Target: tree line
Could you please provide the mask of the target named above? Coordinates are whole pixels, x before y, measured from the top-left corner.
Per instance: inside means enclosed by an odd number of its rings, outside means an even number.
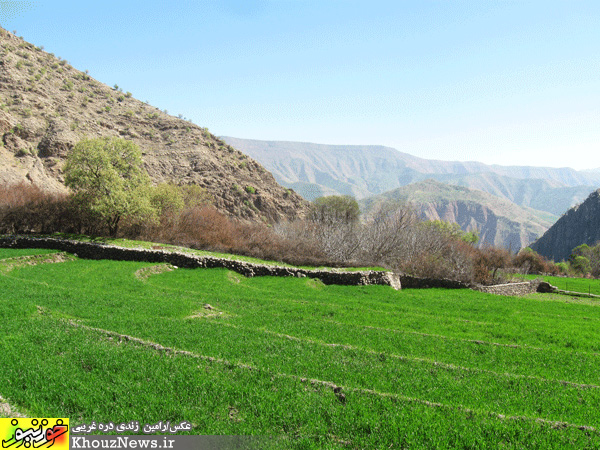
[[[422,220],[408,205],[384,204],[367,218],[361,218],[360,209],[355,199],[345,196],[329,196],[316,199],[304,219],[270,225],[244,222],[224,215],[213,206],[211,196],[200,186],[169,183],[153,185],[143,167],[141,150],[130,141],[115,138],[83,139],[69,153],[63,170],[69,194],[52,196],[31,185],[9,186],[0,187],[0,233],[9,234],[35,233],[69,233],[114,237],[118,236],[254,256],[296,264],[343,266],[381,266],[414,275],[488,284],[505,281],[508,273],[553,273],[580,270],[599,275],[600,247],[578,247],[569,263],[557,265],[545,260],[531,249],[525,249],[515,255],[506,250],[492,247],[476,248],[477,232],[465,232],[455,223]]]

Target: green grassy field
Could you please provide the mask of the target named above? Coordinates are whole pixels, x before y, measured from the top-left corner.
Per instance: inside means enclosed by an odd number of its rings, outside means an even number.
[[[530,279],[541,278],[553,285],[562,290],[600,295],[600,280],[598,279],[577,278],[549,276],[529,275],[525,278]]]
[[[223,269],[181,269],[153,274],[146,263],[74,260],[61,263],[19,267],[0,273],[0,395],[24,413],[36,416],[69,417],[73,424],[95,421],[154,423],[163,420],[192,422],[193,434],[270,435],[281,448],[584,449],[600,448],[600,309],[593,301],[573,302],[567,297],[542,295],[520,298],[495,296],[467,290],[395,290],[382,286],[326,286],[316,280],[291,278],[246,278]],[[35,253],[31,251],[0,250],[0,258]]]

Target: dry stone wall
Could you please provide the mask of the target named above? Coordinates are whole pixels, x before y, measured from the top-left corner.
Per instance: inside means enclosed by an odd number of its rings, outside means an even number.
[[[168,263],[174,266],[185,268],[225,268],[241,274],[247,277],[262,276],[284,276],[317,278],[326,284],[349,285],[387,285],[397,290],[401,289],[401,283],[398,275],[390,272],[378,271],[357,271],[353,272],[333,270],[310,270],[291,267],[273,266],[208,256],[198,256],[192,254],[155,249],[134,249],[89,242],[84,242],[53,238],[13,237],[1,237],[0,242],[0,248],[38,248],[58,250],[74,254],[81,258],[98,260],[102,259],[159,263]]]
[[[516,296],[523,296],[532,293],[538,292],[540,285],[540,280],[532,280],[527,282],[512,283],[488,286],[477,286],[473,288],[477,291],[499,295]]]
[[[472,285],[459,281],[444,279],[422,278],[382,271],[353,271],[306,269],[253,263],[209,256],[200,256],[187,253],[155,249],[126,248],[98,243],[77,241],[53,238],[19,237],[0,237],[0,248],[38,248],[59,250],[76,255],[81,258],[98,260],[102,259],[159,263],[168,263],[174,266],[185,268],[226,268],[248,277],[261,276],[277,276],[319,278],[324,284],[347,285],[381,285],[390,286],[396,290],[403,288],[417,288],[474,289],[479,291],[498,295],[521,296],[536,292],[555,292],[556,288],[539,280],[490,286]]]
[[[459,281],[447,279],[441,279],[417,277],[404,274],[400,274],[400,281],[403,288],[414,288],[418,289],[429,288],[461,289],[466,289],[471,287],[469,284]]]

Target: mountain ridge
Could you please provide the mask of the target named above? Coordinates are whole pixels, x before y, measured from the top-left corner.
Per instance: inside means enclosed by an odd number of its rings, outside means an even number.
[[[600,240],[600,188],[589,194],[585,201],[571,208],[557,220],[555,224],[551,227],[535,242],[530,247],[547,258],[552,259],[556,261],[565,260],[569,257],[573,249],[581,244],[594,245]]]
[[[433,178],[446,183],[475,188],[506,198],[521,206],[534,207],[558,215],[585,198],[590,190],[600,187],[600,171],[579,171],[569,168],[488,165],[474,161],[467,162],[431,160],[417,157],[389,147],[372,145],[332,145],[286,141],[267,141],[235,138],[224,136],[223,140],[247,153],[267,167],[281,184],[292,188],[310,200],[322,195],[340,194],[353,196],[361,199],[429,178]],[[531,195],[519,203],[519,195],[528,189]]]

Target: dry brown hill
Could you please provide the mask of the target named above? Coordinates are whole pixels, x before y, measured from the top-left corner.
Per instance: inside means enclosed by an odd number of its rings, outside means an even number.
[[[146,168],[154,182],[194,183],[204,187],[213,197],[216,208],[231,215],[252,220],[275,221],[302,215],[308,204],[296,193],[279,185],[270,173],[254,160],[215,137],[207,130],[181,118],[174,117],[134,98],[116,87],[112,88],[73,68],[65,61],[0,28],[0,183],[9,184],[25,181],[33,183],[49,191],[65,191],[61,170],[67,151],[83,137],[121,137],[134,141],[142,150]]]

